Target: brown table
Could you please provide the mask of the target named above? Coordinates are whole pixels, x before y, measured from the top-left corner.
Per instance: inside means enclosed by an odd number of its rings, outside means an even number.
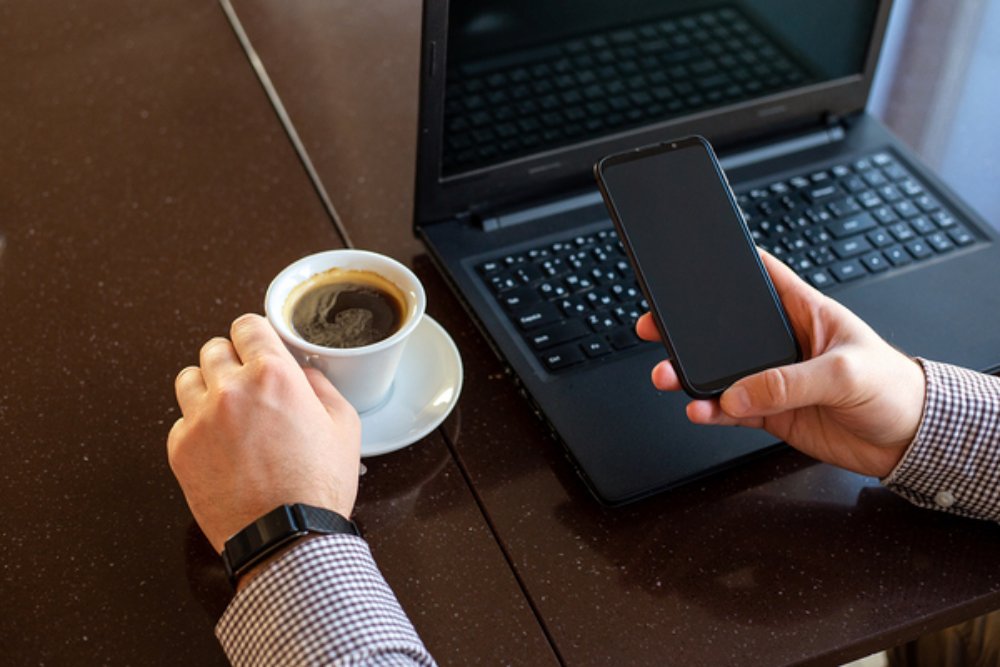
[[[190,0],[131,3],[98,0],[79,4],[0,3],[0,235],[0,302],[3,312],[0,334],[0,448],[3,464],[0,511],[3,610],[0,631],[3,664],[189,664],[226,664],[211,630],[230,594],[217,558],[193,523],[165,457],[165,436],[178,414],[171,385],[179,368],[196,361],[199,346],[244,311],[260,311],[267,282],[285,265],[304,254],[343,246],[218,4]],[[429,646],[444,662],[461,663],[472,653],[490,661],[554,661],[551,650],[442,434],[433,434],[417,447],[369,462],[356,513],[389,580]],[[448,422],[448,432],[458,434],[463,416],[461,407]]]
[[[568,664],[837,664],[1000,607],[1000,574],[995,565],[1000,533],[995,526],[917,509],[866,478],[810,461],[791,451],[622,509],[604,510],[589,497],[555,442],[550,441],[498,361],[433,271],[410,232],[414,161],[420,3],[415,0],[387,0],[362,6],[345,0],[299,0],[293,4],[262,0],[232,0],[236,13],[270,76],[353,243],[411,261],[427,284],[433,311],[457,340],[466,365],[461,434],[444,431],[561,662]]]
[[[130,4],[96,0],[66,7],[0,2],[0,224],[0,303],[5,311],[0,332],[0,451],[3,455],[0,539],[5,614],[0,624],[3,662],[13,664],[223,664],[211,629],[229,594],[217,560],[194,525],[166,463],[164,439],[177,413],[172,394],[172,377],[239,313],[260,309],[263,290],[278,269],[303,254],[346,244],[385,251],[414,266],[429,290],[430,313],[448,328],[463,354],[467,381],[458,409],[443,428],[413,448],[368,461],[357,514],[383,570],[432,652],[444,664],[834,663],[1000,606],[996,527],[914,509],[866,479],[814,464],[790,451],[712,480],[620,510],[602,510],[586,494],[555,443],[549,440],[410,233],[419,2],[238,1],[236,7],[270,71],[350,238],[340,237],[218,5],[190,0]]]

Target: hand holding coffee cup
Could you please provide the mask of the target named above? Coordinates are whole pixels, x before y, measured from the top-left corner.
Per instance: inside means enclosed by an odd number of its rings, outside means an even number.
[[[272,281],[265,298],[265,310],[269,321],[300,364],[311,366],[321,371],[360,413],[379,407],[387,398],[408,338],[423,318],[426,300],[422,286],[412,271],[395,260],[372,252],[356,250],[334,250],[305,257],[287,267]]]

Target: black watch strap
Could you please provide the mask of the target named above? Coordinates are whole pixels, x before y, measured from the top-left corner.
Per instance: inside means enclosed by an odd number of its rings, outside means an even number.
[[[303,504],[286,505],[278,507],[261,517],[227,540],[222,556],[227,574],[234,585],[242,574],[261,561],[296,539],[307,534],[347,534],[361,536],[355,523],[331,510]]]

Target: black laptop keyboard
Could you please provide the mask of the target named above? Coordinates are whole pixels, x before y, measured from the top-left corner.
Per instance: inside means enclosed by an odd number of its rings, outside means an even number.
[[[736,192],[755,242],[792,267],[799,275],[821,290],[896,270],[980,241],[923,186],[919,180],[887,152],[880,152],[857,160]],[[549,371],[558,372],[595,359],[602,359],[640,344],[634,333],[635,320],[648,309],[615,231],[609,227],[595,233],[572,237],[480,263],[477,270],[539,360]]]
[[[460,67],[449,73],[445,117],[447,139],[443,159],[445,173],[467,169],[700,109],[738,101],[801,84],[810,78],[806,70],[734,7],[723,7],[586,35]]]

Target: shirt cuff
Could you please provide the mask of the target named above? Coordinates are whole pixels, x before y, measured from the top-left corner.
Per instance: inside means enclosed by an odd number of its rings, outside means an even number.
[[[376,565],[366,542],[359,537],[337,534],[307,540],[292,548],[256,576],[232,601],[216,626],[216,635],[232,665],[317,664],[339,664],[434,665],[433,661]]]
[[[1000,521],[1000,378],[941,363],[918,359],[924,370],[927,384],[923,417],[914,440],[896,467],[882,482],[885,486],[920,506],[938,509],[965,516]]]

